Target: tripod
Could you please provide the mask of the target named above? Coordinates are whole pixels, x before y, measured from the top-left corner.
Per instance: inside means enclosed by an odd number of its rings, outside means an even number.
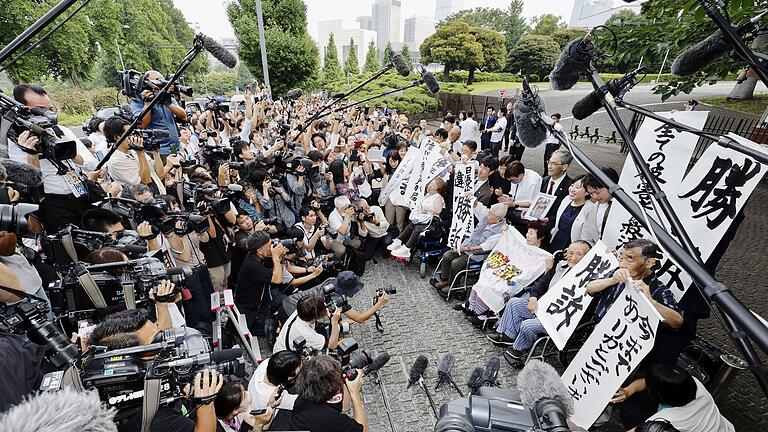
[[[232,291],[227,289],[211,294],[211,311],[216,314],[216,319],[212,326],[213,332],[213,343],[214,349],[218,351],[223,349],[222,339],[223,329],[227,322],[231,322],[237,337],[240,345],[254,369],[258,366],[258,361],[261,360],[259,343],[255,337],[252,337],[248,328],[245,316],[241,314],[234,303]]]

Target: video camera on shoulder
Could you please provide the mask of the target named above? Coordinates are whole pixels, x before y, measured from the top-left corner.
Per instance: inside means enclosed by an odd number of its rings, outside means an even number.
[[[142,101],[151,100],[167,83],[167,80],[162,79],[154,80],[149,80],[147,74],[132,69],[128,70],[119,71],[121,87],[121,93],[126,96],[133,99],[141,99]],[[172,95],[178,97],[182,94],[192,98],[194,92],[193,88],[175,83],[169,93],[164,95],[163,99],[157,102],[162,104],[169,102]],[[146,90],[151,90],[154,94],[152,98],[145,99],[141,92]]]

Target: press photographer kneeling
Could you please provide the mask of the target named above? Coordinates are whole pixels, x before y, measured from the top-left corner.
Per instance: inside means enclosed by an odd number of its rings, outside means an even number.
[[[330,321],[330,329],[328,334],[322,334],[317,331],[316,323],[323,318],[330,312],[326,307],[325,299],[321,296],[312,295],[305,297],[298,301],[295,312],[287,319],[278,336],[273,349],[276,352],[292,348],[292,342],[298,337],[303,337],[306,341],[306,346],[318,351],[336,348],[340,342],[339,335],[342,308],[336,308],[331,312]]]

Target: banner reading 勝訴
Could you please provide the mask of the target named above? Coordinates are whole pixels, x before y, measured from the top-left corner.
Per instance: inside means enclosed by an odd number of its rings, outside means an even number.
[[[419,148],[420,154],[416,162],[410,175],[401,186],[401,191],[405,185],[403,196],[406,202],[405,204],[396,203],[396,204],[408,206],[413,211],[417,210],[425,195],[425,190],[428,183],[451,164],[441,153],[441,148],[440,144],[426,137],[422,142]]]
[[[566,343],[573,333],[594,297],[587,294],[586,287],[591,280],[609,278],[618,267],[618,262],[615,256],[607,250],[606,246],[602,241],[598,241],[587,254],[538,300],[538,309],[535,315],[559,350],[563,350]]]
[[[454,168],[453,215],[448,242],[448,247],[455,249],[468,237],[470,236],[474,227],[474,217],[472,207],[474,200],[472,194],[474,191],[478,162],[471,162],[469,163],[455,163]]]
[[[551,254],[544,250],[527,244],[526,239],[514,228],[506,227],[501,236],[496,246],[483,263],[478,282],[474,285],[473,290],[491,311],[498,312],[502,310],[507,299],[529,285],[546,271],[547,263],[551,258]]]

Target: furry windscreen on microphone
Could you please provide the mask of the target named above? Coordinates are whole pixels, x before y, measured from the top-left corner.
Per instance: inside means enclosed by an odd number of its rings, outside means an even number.
[[[594,91],[575,103],[571,111],[575,119],[582,120],[590,116],[602,107],[601,100]]]
[[[565,385],[556,370],[550,365],[538,360],[531,360],[527,364],[521,371],[517,378],[518,387],[522,404],[526,406],[532,406],[537,401],[543,398],[552,398],[560,401],[564,406],[568,416],[572,415],[574,407],[573,401]]]
[[[439,92],[440,88],[438,83],[436,79],[431,72],[426,71],[422,76],[422,80],[427,86],[430,93],[435,94]]]
[[[578,38],[567,44],[555,64],[553,69],[550,74],[550,84],[554,90],[567,90],[573,87],[578,81],[582,73],[586,72],[591,58],[595,50],[594,44],[590,41],[583,38]]]
[[[116,432],[117,428],[114,419],[116,411],[103,405],[95,391],[81,392],[67,388],[54,392],[44,392],[28,399],[12,408],[0,417],[0,431],[47,432],[51,431],[62,432]]]
[[[409,76],[411,71],[409,66],[401,54],[395,52],[392,56],[391,61],[394,67],[398,74],[405,77]]]
[[[410,387],[419,381],[419,380],[423,375],[428,366],[428,361],[427,357],[423,355],[419,355],[412,367],[410,371],[409,377],[409,383],[407,387]]]
[[[709,64],[729,51],[731,47],[730,43],[723,35],[722,31],[718,30],[702,41],[690,47],[678,55],[674,60],[671,66],[672,73],[679,76],[685,76],[693,74],[705,67]]]
[[[237,64],[237,58],[228,50],[211,38],[201,34],[199,34],[204,48],[219,61],[229,68],[234,68]]]
[[[517,130],[516,134],[520,142],[527,147],[536,147],[544,143],[547,137],[547,129],[539,123],[540,113],[545,113],[546,111],[544,104],[541,98],[537,94],[529,97],[522,97],[518,98],[513,107]]]
[[[42,178],[40,170],[30,165],[7,159],[2,159],[0,162],[4,176],[3,180],[7,180],[33,188],[43,185]]]
[[[450,374],[455,362],[455,357],[453,353],[449,352],[442,357],[438,364],[437,369],[438,374]]]
[[[482,367],[477,366],[473,370],[467,380],[467,386],[471,389],[475,390],[481,387],[483,383],[482,382],[482,377],[484,371]]]

